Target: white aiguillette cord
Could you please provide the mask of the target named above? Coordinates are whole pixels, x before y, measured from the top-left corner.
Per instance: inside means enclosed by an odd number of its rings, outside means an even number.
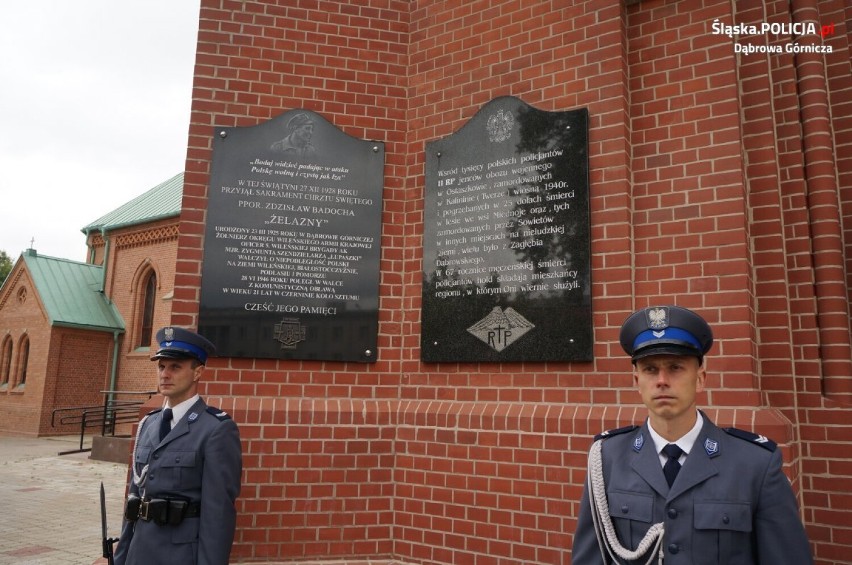
[[[626,560],[635,560],[642,556],[653,546],[653,550],[644,565],[650,565],[656,553],[659,558],[658,564],[663,564],[664,553],[661,549],[665,525],[661,522],[652,525],[646,533],[636,550],[630,550],[622,546],[618,539],[610,514],[606,494],[606,489],[602,472],[602,440],[597,440],[592,445],[589,456],[587,478],[591,510],[595,531],[603,559],[606,563],[607,553],[614,562],[617,557]]]
[[[133,449],[131,466],[134,484],[139,488],[142,489],[147,476],[149,464],[148,466],[147,462],[140,473],[137,473],[136,466],[136,452],[143,427],[150,414],[146,414],[139,423],[137,430]],[[166,402],[164,402],[162,408],[167,408],[168,406]],[[144,491],[143,493],[142,492],[144,498]]]
[[[143,488],[146,477],[147,479],[148,463],[143,468],[141,473],[137,473],[136,456],[137,449],[142,430],[149,415],[146,414],[140,422],[138,426],[133,449],[131,465],[134,484],[141,489]]]

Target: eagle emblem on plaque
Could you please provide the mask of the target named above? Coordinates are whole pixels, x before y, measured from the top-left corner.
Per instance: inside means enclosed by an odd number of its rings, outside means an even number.
[[[511,135],[512,129],[514,125],[514,119],[511,112],[500,109],[488,118],[486,128],[491,142],[502,142],[508,139]]]
[[[299,320],[295,318],[285,318],[280,322],[274,325],[274,339],[281,343],[281,349],[295,349],[298,343],[305,340],[306,336],[306,328],[300,324]]]
[[[468,332],[475,336],[493,349],[499,352],[509,346],[536,326],[527,320],[510,306],[504,310],[496,305],[488,315],[478,322],[467,328]]]

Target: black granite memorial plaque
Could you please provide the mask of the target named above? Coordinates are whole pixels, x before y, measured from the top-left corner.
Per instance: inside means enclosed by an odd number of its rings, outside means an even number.
[[[251,128],[215,128],[203,258],[198,331],[213,341],[220,356],[375,362],[377,355],[379,266],[384,157],[384,145],[380,142],[359,140],[344,133],[321,116],[308,110],[294,110]]]
[[[424,230],[421,359],[427,362],[588,361],[592,359],[592,332],[588,155],[588,110],[550,112],[538,110],[511,96],[493,99],[454,135],[427,144]]]

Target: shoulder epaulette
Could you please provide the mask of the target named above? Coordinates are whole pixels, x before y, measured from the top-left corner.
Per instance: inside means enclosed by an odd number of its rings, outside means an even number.
[[[594,436],[595,441],[602,439],[604,439],[618,435],[631,432],[639,428],[639,426],[635,425],[630,425],[624,427],[608,430]]]
[[[729,427],[722,430],[730,435],[760,446],[768,450],[774,452],[777,447],[777,443],[763,435],[758,435],[748,431],[742,430],[737,428]]]
[[[208,407],[206,411],[221,421],[225,421],[226,420],[231,419],[230,415],[223,411],[217,408],[213,407]]]

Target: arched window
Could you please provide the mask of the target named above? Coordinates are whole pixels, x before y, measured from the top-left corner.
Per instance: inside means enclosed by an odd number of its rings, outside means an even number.
[[[26,383],[29,351],[29,340],[27,335],[25,335],[21,338],[18,355],[16,389],[23,389]]]
[[[141,286],[140,305],[140,318],[141,322],[139,336],[138,347],[150,347],[152,338],[154,315],[154,311],[157,283],[156,278],[156,274],[153,270],[145,277],[144,282]]]
[[[2,347],[0,350],[0,390],[7,390],[9,383],[12,355],[12,337],[7,335],[3,342]]]

